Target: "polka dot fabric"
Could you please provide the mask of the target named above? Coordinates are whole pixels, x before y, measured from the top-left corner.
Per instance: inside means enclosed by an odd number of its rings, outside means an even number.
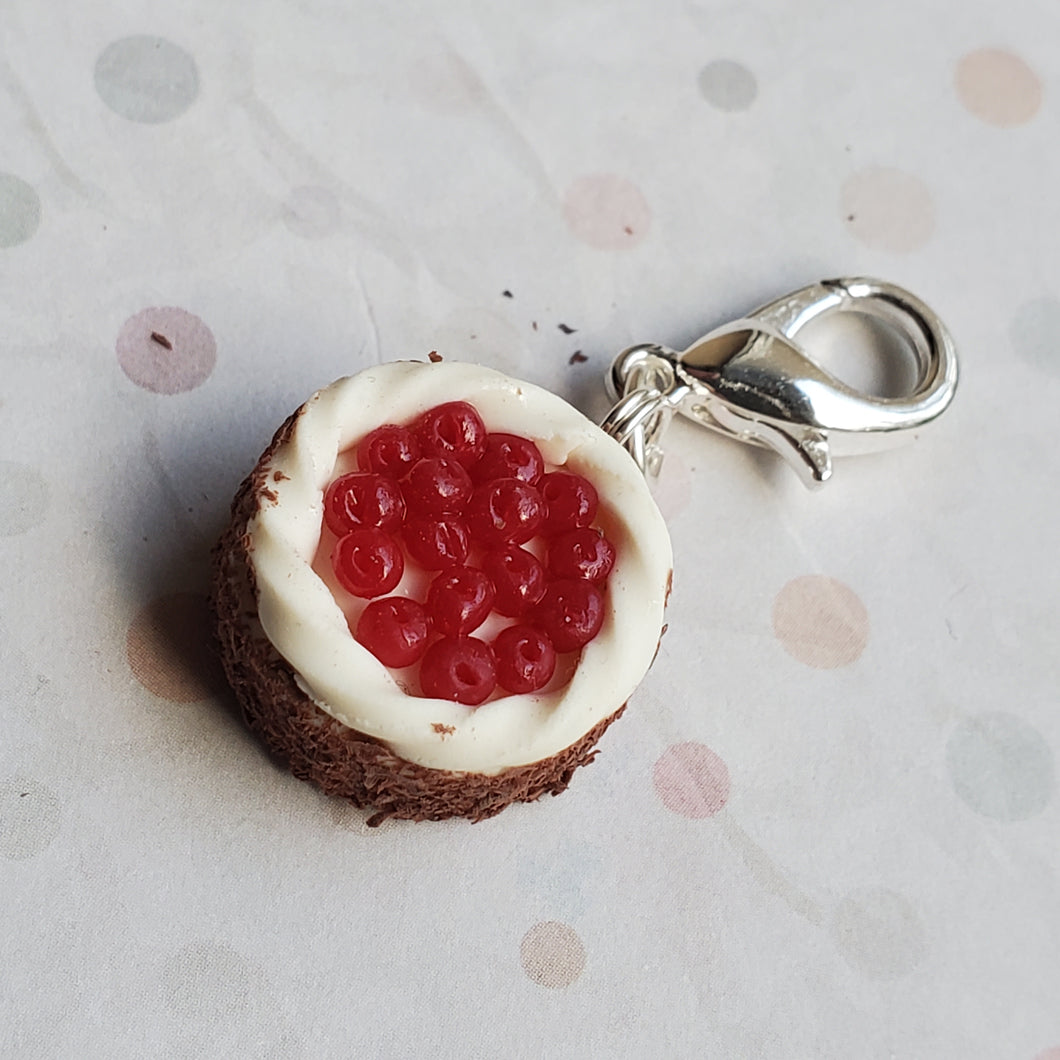
[[[205,0],[150,14],[130,3],[55,6],[16,0],[9,17],[19,43],[1,64],[0,267],[4,285],[3,386],[0,390],[0,860],[5,900],[0,1056],[231,1056],[466,1056],[832,1058],[1060,1058],[1055,940],[1060,929],[1057,666],[1060,584],[1051,529],[1060,515],[1053,431],[1060,374],[1059,140],[1054,134],[1060,55],[1049,5],[860,5],[625,5],[588,0],[541,17],[529,8],[437,5],[426,22],[384,4],[370,18],[323,0],[218,14]],[[568,792],[481,823],[384,824],[291,778],[250,738],[218,670],[207,599],[210,553],[237,485],[291,407],[337,377],[398,358],[470,359],[549,387],[599,419],[609,357],[635,342],[683,343],[801,283],[840,274],[878,275],[909,287],[940,312],[959,343],[964,377],[952,410],[908,450],[837,462],[832,482],[812,496],[771,456],[675,423],[656,490],[677,555],[668,629],[652,671]]]

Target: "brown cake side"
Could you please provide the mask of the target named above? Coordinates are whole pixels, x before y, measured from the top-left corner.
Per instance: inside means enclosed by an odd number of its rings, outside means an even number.
[[[233,500],[231,522],[215,547],[211,600],[223,666],[248,724],[299,778],[316,784],[327,794],[346,798],[358,806],[376,810],[367,823],[374,826],[391,817],[415,820],[437,820],[460,816],[476,821],[493,816],[512,803],[533,801],[546,793],[558,794],[567,789],[575,769],[596,757],[595,745],[605,730],[625,709],[624,703],[565,750],[545,760],[509,769],[493,776],[428,768],[398,757],[381,742],[349,728],[318,708],[297,685],[294,672],[273,647],[259,624],[247,526],[261,503],[270,501],[268,464],[274,451],[288,439],[298,416],[298,411],[283,424]]]

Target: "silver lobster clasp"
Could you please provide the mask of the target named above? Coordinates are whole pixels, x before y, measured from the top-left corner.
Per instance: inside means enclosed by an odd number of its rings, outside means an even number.
[[[662,462],[661,437],[674,412],[731,437],[775,450],[793,466],[808,487],[820,487],[831,475],[833,456],[870,452],[895,446],[942,413],[954,397],[958,375],[955,345],[942,323],[924,303],[898,286],[874,279],[848,278],[821,281],[791,293],[707,334],[681,353],[651,343],[632,347],[616,356],[605,382],[615,405],[601,426],[625,446],[645,473],[656,474]],[[855,390],[824,369],[797,343],[799,332],[813,319],[836,312],[862,313],[888,323],[913,351],[917,377],[911,392],[899,397],[878,397]]]

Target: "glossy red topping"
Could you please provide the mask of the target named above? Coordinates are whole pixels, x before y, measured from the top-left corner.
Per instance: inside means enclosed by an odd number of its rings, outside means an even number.
[[[485,451],[487,431],[481,418],[472,405],[462,400],[439,405],[425,412],[416,423],[414,430],[424,456],[451,459],[468,468],[480,459]]]
[[[516,617],[524,614],[545,595],[546,577],[544,566],[532,553],[514,544],[501,549],[487,552],[482,557],[481,568],[489,577],[495,588],[494,610],[505,617]]]
[[[401,579],[404,568],[404,557],[398,542],[389,534],[377,528],[357,529],[339,539],[332,553],[332,565],[339,583],[354,596],[368,598],[384,595],[394,589]]]
[[[616,561],[616,549],[594,524],[599,503],[596,489],[584,476],[562,469],[546,472],[542,452],[532,440],[504,432],[488,433],[475,408],[458,400],[431,408],[410,425],[385,424],[365,436],[355,450],[360,471],[339,476],[325,491],[324,524],[337,538],[331,558],[338,582],[353,595],[370,600],[355,623],[354,637],[385,666],[399,670],[419,662],[419,693],[476,706],[488,699],[497,687],[512,695],[540,691],[554,678],[558,654],[577,652],[601,630],[605,616],[604,587]],[[402,582],[406,558],[422,570],[438,572],[418,600],[388,595]],[[471,635],[493,614],[504,619],[486,628],[499,629],[491,645]],[[415,569],[406,584],[418,585]]]
[[[529,540],[537,534],[545,517],[545,505],[536,487],[512,478],[494,480],[476,488],[467,506],[467,520],[472,539],[489,546],[499,546],[507,543],[520,544]]]
[[[493,604],[495,592],[494,587],[487,575],[480,570],[466,566],[454,566],[445,570],[431,582],[426,599],[426,609],[435,630],[443,634],[455,636],[470,633],[479,627],[489,614]]]
[[[462,465],[454,460],[433,457],[422,459],[412,468],[404,485],[404,494],[409,515],[428,517],[440,517],[447,514],[456,514],[464,509],[472,494],[472,483],[468,473]]]
[[[563,579],[551,582],[533,614],[534,623],[548,635],[557,651],[564,652],[574,651],[582,647],[594,638],[602,627],[604,616],[603,596],[598,588],[590,582],[582,579]]]
[[[394,480],[377,473],[354,472],[342,476],[331,483],[324,495],[324,519],[329,529],[338,537],[361,527],[376,527],[389,531],[397,529],[405,517],[405,504],[400,487]]]
[[[396,668],[407,667],[421,658],[428,646],[429,624],[424,607],[416,601],[402,597],[387,597],[369,602],[358,621],[354,638],[365,647],[385,666]]]
[[[496,670],[494,656],[490,646],[475,637],[445,637],[431,645],[424,656],[420,671],[420,682],[424,695],[454,701],[473,706],[484,702],[496,688]]]
[[[537,483],[544,471],[544,461],[540,451],[534,442],[517,435],[505,433],[489,433],[486,438],[485,450],[481,459],[472,469],[472,477],[476,483],[484,483],[501,478],[514,478],[532,485]]]
[[[598,507],[598,495],[594,486],[583,476],[570,472],[558,471],[544,475],[538,485],[547,507],[546,515],[541,532],[546,535],[554,535],[569,530],[590,525],[595,517]]]
[[[548,571],[558,578],[582,578],[598,583],[607,579],[614,565],[616,555],[614,545],[598,531],[590,527],[582,527],[559,535],[550,541],[548,551]]]
[[[497,683],[508,692],[519,694],[534,692],[545,686],[554,674],[556,663],[556,651],[548,637],[538,629],[527,625],[513,625],[502,631],[493,643],[496,666]]]
[[[394,425],[384,425],[370,432],[359,444],[356,451],[358,466],[362,471],[375,472],[396,479],[402,479],[421,457],[420,444],[410,428]]]
[[[426,570],[441,570],[452,565],[465,563],[469,552],[469,532],[465,521],[458,516],[452,515],[439,518],[408,519],[404,528],[404,541],[409,557]]]

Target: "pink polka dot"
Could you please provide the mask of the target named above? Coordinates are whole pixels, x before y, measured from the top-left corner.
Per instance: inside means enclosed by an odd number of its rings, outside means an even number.
[[[1042,84],[1037,74],[1018,56],[1003,50],[990,48],[974,51],[962,57],[956,69],[955,86],[960,100],[967,110],[985,123],[1000,127],[1012,127],[1028,122],[1039,110],[1043,96]]]
[[[209,377],[216,362],[216,342],[209,328],[195,315],[177,307],[151,307],[143,310],[126,321],[117,338],[116,351],[121,368],[136,385],[158,394],[175,394],[195,389]]]
[[[804,664],[819,669],[832,669],[852,663],[861,655],[867,645],[869,634],[869,618],[864,605],[853,590],[838,580],[821,575],[806,575],[791,580],[779,592],[774,602],[772,617],[774,633],[788,654]]]
[[[1057,1046],[1048,1048],[1035,1056],[1034,1060],[1060,1060],[1060,1046]]]
[[[694,819],[710,817],[719,812],[727,803],[730,791],[730,778],[727,766],[717,754],[703,744],[689,742],[674,745],[667,749],[654,765],[653,780],[656,792],[667,809],[679,815]]]
[[[651,223],[651,210],[640,190],[628,180],[613,174],[598,174],[580,177],[568,188],[563,207],[564,217],[575,236],[590,246],[604,250],[622,250],[634,247],[646,237]]]

